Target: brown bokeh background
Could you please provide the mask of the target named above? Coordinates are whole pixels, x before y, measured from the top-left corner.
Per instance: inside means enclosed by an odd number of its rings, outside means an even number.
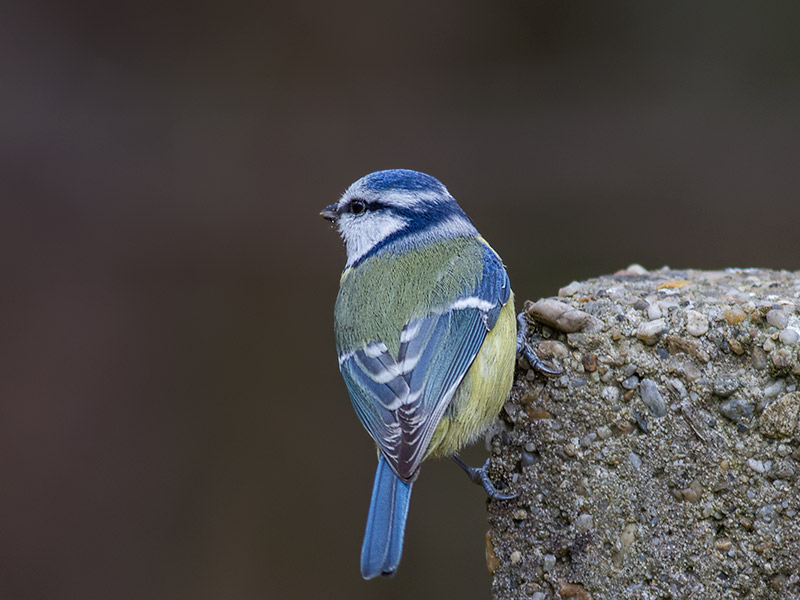
[[[560,285],[639,262],[650,268],[753,266],[797,269],[800,222],[800,10],[797,3],[590,3],[448,0],[441,2],[132,2],[110,3],[12,0],[3,4],[0,20],[0,160],[3,293],[0,299],[0,598],[157,599],[488,597],[490,583],[483,557],[486,526],[483,495],[449,462],[427,465],[414,491],[403,564],[395,580],[364,583],[359,578],[358,556],[374,466],[374,452],[352,411],[336,367],[332,336],[332,310],[344,254],[337,236],[317,214],[355,179],[372,170],[397,166],[424,170],[442,179],[507,263],[518,299],[554,294]],[[478,464],[486,452],[476,447],[466,456]]]

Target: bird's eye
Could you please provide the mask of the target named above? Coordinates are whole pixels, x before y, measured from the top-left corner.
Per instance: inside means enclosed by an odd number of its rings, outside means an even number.
[[[363,213],[366,209],[366,204],[363,200],[355,199],[350,204],[350,210],[352,214],[357,215]]]

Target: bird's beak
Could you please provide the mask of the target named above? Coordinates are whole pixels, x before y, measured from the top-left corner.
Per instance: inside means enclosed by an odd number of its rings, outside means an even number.
[[[323,218],[332,222],[336,222],[339,216],[337,204],[333,204],[326,207],[319,213]]]

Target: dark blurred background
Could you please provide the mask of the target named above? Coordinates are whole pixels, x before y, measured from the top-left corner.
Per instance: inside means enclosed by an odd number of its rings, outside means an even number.
[[[317,214],[355,179],[374,169],[404,167],[427,171],[443,181],[506,261],[519,300],[551,295],[568,282],[640,263],[650,268],[754,266],[797,269],[800,173],[800,6],[796,3],[598,3],[447,0],[337,3],[144,1],[118,3],[19,1],[0,6],[0,237],[3,286],[0,298],[0,598],[165,599],[488,597],[491,582],[484,563],[485,497],[449,462],[428,464],[414,490],[404,561],[394,581],[361,582],[358,559],[374,466],[372,445],[352,412],[335,361],[331,315],[345,253],[336,234]],[[480,446],[466,456],[478,464],[486,453]]]

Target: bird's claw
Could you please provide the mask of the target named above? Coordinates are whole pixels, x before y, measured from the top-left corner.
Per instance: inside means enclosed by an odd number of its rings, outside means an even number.
[[[546,362],[539,358],[534,349],[528,345],[526,343],[522,350],[522,354],[528,361],[532,369],[540,372],[546,375],[554,376],[562,374],[564,372],[551,366],[546,363]]]
[[[489,497],[494,500],[509,500],[517,497],[518,493],[503,493],[497,489],[488,474],[490,459],[487,459],[482,467],[470,467],[458,457],[454,455],[453,459],[466,473],[472,482],[483,487]]]
[[[521,312],[517,316],[518,329],[517,338],[517,354],[525,357],[533,369],[547,375],[553,376],[562,374],[562,371],[550,366],[537,355],[535,350],[527,343],[527,321],[525,318],[525,313]]]

